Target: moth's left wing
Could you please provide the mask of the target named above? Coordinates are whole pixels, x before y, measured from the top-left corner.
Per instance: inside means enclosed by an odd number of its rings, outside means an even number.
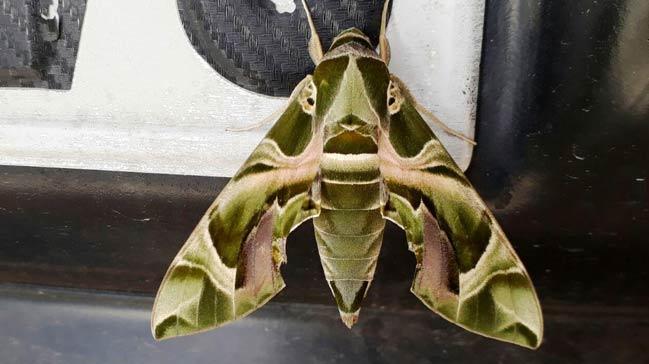
[[[312,114],[304,109],[312,107],[302,99],[309,96],[310,76],[297,87],[284,113],[239,171],[226,186],[200,221],[172,263],[161,284],[154,304],[151,321],[153,336],[158,339],[191,334],[211,329],[246,315],[265,303],[285,286],[278,267],[284,260],[284,245],[286,237],[295,226],[319,213],[318,185],[315,183],[323,141],[318,137]]]
[[[383,136],[380,144],[381,170],[388,189],[383,215],[404,229],[411,249],[417,257],[417,268],[411,291],[435,312],[466,329],[486,336],[532,348],[538,347],[542,339],[543,324],[540,306],[530,278],[497,222],[480,197],[416,110],[414,100],[396,77],[392,83],[401,89],[403,96],[393,108],[388,131]]]

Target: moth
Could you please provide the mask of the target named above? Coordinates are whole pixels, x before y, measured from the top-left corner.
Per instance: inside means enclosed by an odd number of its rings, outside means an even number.
[[[310,27],[309,52],[317,68],[296,86],[281,116],[206,212],[172,263],[161,284],[154,304],[151,321],[153,337],[163,339],[205,331],[246,316],[267,302],[285,286],[279,268],[286,259],[285,245],[288,234],[304,221],[313,220],[315,236],[324,273],[344,323],[350,328],[358,319],[361,303],[369,288],[376,267],[386,219],[405,230],[409,249],[416,255],[415,275],[411,290],[427,307],[444,318],[474,333],[535,349],[541,344],[543,327],[540,305],[529,276],[494,217],[425,121],[430,113],[418,104],[405,85],[388,70],[390,52],[385,30],[389,0],[384,5],[378,52],[373,47],[368,37],[355,28],[344,31],[334,39],[328,51],[324,53],[306,3],[302,0]]]

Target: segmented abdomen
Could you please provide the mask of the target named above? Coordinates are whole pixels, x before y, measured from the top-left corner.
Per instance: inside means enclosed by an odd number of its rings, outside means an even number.
[[[381,181],[377,154],[346,154],[324,153],[321,164],[321,213],[314,221],[315,233],[322,265],[328,282],[334,295],[344,322],[349,326],[355,322],[361,302],[373,277],[381,245],[385,223],[380,210]]]

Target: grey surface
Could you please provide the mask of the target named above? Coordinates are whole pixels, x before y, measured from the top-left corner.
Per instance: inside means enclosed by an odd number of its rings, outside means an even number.
[[[75,67],[86,4],[86,0],[67,0],[63,1],[53,0],[0,0],[0,87],[31,87],[57,89],[70,89]],[[59,4],[51,10],[57,9],[50,14],[50,4]]]
[[[152,299],[148,297],[117,295],[93,292],[56,290],[25,286],[0,286],[0,321],[4,324],[0,336],[0,350],[3,364],[34,363],[92,364],[97,363],[392,363],[647,363],[649,356],[644,347],[649,333],[648,317],[633,317],[632,313],[600,314],[581,309],[579,314],[560,314],[546,313],[546,327],[552,334],[537,352],[487,339],[465,332],[427,311],[395,311],[376,309],[363,310],[360,322],[350,331],[340,321],[335,306],[270,303],[247,318],[208,333],[156,343],[151,337],[149,329],[149,316]]]

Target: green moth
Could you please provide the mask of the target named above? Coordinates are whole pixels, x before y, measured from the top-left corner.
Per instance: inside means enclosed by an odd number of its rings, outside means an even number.
[[[390,52],[385,33],[387,2],[384,8],[378,54],[365,34],[354,28],[338,34],[327,53],[323,52],[304,0],[312,35],[308,48],[317,68],[297,85],[281,115],[273,127],[210,207],[170,266],[159,289],[152,313],[152,331],[156,340],[191,334],[214,328],[247,315],[268,301],[284,287],[279,267],[285,260],[285,241],[290,232],[304,221],[312,219],[323,270],[345,324],[350,327],[357,321],[362,301],[373,279],[386,219],[405,230],[410,250],[416,255],[416,271],[411,290],[426,306],[444,318],[472,332],[535,349],[541,344],[543,327],[541,309],[529,276],[492,214],[423,119],[431,114],[418,104],[403,83],[388,71]]]

